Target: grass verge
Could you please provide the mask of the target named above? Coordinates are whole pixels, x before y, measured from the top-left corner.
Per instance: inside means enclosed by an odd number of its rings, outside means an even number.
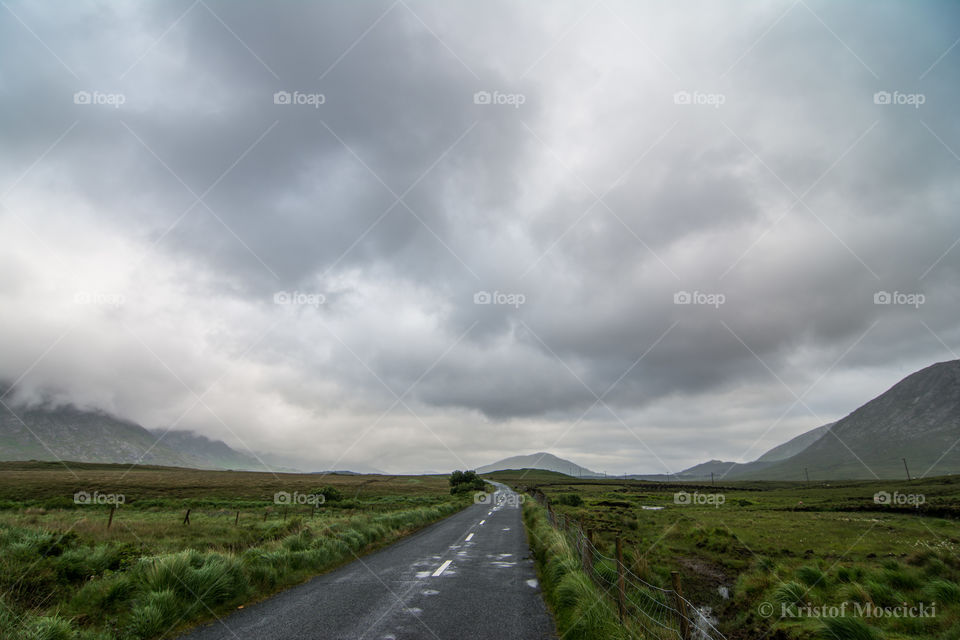
[[[318,509],[277,507],[266,499],[274,487],[255,487],[255,478],[211,492],[209,487],[238,477],[228,472],[206,472],[191,491],[178,472],[156,472],[159,482],[142,498],[135,479],[122,478],[122,470],[108,469],[110,485],[128,496],[108,527],[109,506],[36,504],[37,493],[29,493],[0,507],[0,638],[7,640],[150,640],[175,637],[189,626],[223,616],[243,604],[259,600],[391,543],[470,504],[469,496],[450,496],[445,478],[372,478],[360,476],[328,478],[348,491],[349,498]],[[68,481],[44,470],[41,477],[26,474],[32,482],[53,484],[60,494],[72,495],[76,488],[59,486]],[[287,476],[282,479],[312,487],[316,478]],[[14,482],[0,473],[0,493]],[[175,488],[176,494],[164,493],[164,479]],[[192,508],[190,525],[183,523],[185,509]],[[262,474],[262,485],[270,481],[268,474]]]
[[[619,623],[616,612],[612,604],[581,568],[580,562],[566,537],[549,524],[545,510],[533,501],[526,501],[523,506],[523,517],[546,602],[553,612],[560,636],[567,640],[625,640],[632,637]]]
[[[906,640],[960,640],[960,540],[956,519],[935,514],[955,512],[960,500],[960,479],[951,476],[900,483],[888,481],[821,483],[731,483],[716,487],[610,479],[545,478],[536,485],[550,498],[555,512],[580,522],[593,531],[598,551],[611,557],[616,537],[622,540],[625,563],[633,574],[658,587],[669,588],[671,570],[681,573],[685,597],[718,620],[714,625],[728,638],[797,640],[816,637]],[[927,509],[916,508],[907,513],[875,500],[876,493],[923,495]],[[514,478],[498,477],[515,487],[532,485],[521,471]],[[594,564],[604,586],[613,572],[601,561]]]

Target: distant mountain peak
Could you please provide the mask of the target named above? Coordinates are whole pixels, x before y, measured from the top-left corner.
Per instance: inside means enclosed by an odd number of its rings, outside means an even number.
[[[567,460],[546,452],[538,452],[533,454],[512,456],[478,468],[477,472],[482,474],[500,470],[532,468],[558,472],[577,477],[594,477],[602,475]]]

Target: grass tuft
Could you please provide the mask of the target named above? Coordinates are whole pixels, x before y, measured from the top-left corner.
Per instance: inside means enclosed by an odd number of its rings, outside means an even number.
[[[954,582],[942,579],[938,579],[927,584],[925,588],[925,593],[933,600],[939,603],[951,604],[960,602],[960,585]]]
[[[774,591],[774,600],[782,605],[793,606],[802,606],[805,602],[807,595],[807,590],[802,584],[792,581],[781,584]]]
[[[818,637],[833,640],[876,640],[878,635],[859,618],[849,617],[838,617],[836,618],[826,618],[821,621],[822,626],[818,633]]]
[[[809,587],[822,586],[825,584],[825,574],[817,567],[808,565],[799,568],[797,571],[797,576],[800,581]]]

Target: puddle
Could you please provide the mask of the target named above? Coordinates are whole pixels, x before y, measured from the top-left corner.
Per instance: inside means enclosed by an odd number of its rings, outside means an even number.
[[[696,609],[697,614],[696,625],[693,631],[692,636],[693,640],[709,640],[716,635],[715,628],[719,621],[713,614],[712,608],[708,606],[701,606]]]

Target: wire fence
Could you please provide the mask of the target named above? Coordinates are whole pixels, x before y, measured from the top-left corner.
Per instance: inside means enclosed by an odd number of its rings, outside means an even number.
[[[716,629],[706,613],[683,596],[681,578],[678,572],[671,572],[672,588],[664,588],[650,583],[639,576],[627,566],[623,559],[622,540],[616,537],[614,558],[606,555],[595,546],[593,531],[584,529],[581,523],[554,511],[547,496],[536,488],[528,490],[530,494],[546,511],[548,520],[553,527],[567,536],[580,558],[583,570],[616,605],[621,624],[638,627],[654,638],[685,640],[726,640],[725,636]]]

